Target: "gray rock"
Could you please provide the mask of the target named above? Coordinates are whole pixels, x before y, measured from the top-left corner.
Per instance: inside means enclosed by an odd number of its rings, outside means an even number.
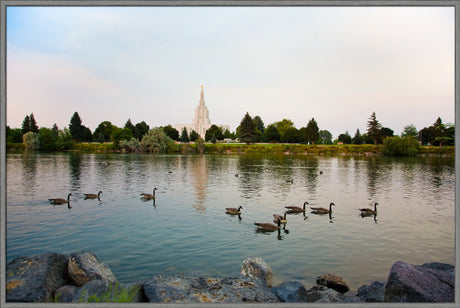
[[[455,298],[455,282],[453,266],[436,263],[428,263],[421,266],[417,265],[412,265],[398,260],[391,268],[387,282],[384,289],[384,302],[454,302]]]
[[[93,253],[87,252],[81,251],[83,252],[72,253],[69,258],[68,267],[68,272],[69,276],[77,286],[82,286],[88,282],[92,280],[96,280],[100,279],[115,283],[118,281],[110,269],[107,265],[99,261]]]
[[[242,266],[241,273],[243,276],[250,277],[259,278],[263,279],[267,283],[268,287],[271,287],[273,283],[273,272],[271,268],[262,258],[258,257],[249,257],[244,260]]]
[[[29,257],[19,257],[14,259],[7,265],[6,282],[6,302],[47,302],[52,301],[53,297],[54,291],[67,283],[67,256],[56,253],[46,253]]]
[[[321,276],[317,277],[316,282],[317,284],[326,286],[327,287],[335,290],[343,294],[347,292],[351,289],[349,287],[342,277],[339,276],[332,273],[328,273]]]
[[[145,294],[150,302],[163,303],[226,303],[261,302],[268,303],[279,302],[278,298],[272,294],[263,279],[246,277],[234,278],[192,278],[179,275],[173,276],[156,276],[144,282],[143,287]]]
[[[142,283],[133,283],[127,284],[113,283],[107,280],[99,280],[93,280],[85,284],[77,293],[72,302],[122,302],[126,303],[139,302],[146,302],[147,300],[142,289]]]
[[[379,281],[375,281],[368,285],[364,285],[359,288],[357,294],[355,294],[365,302],[383,302],[384,296],[384,283],[378,282]]]
[[[54,293],[54,300],[57,302],[64,302],[64,303],[68,302],[72,302],[72,301],[75,297],[80,289],[81,288],[73,285],[66,285],[57,289]]]
[[[316,285],[309,289],[306,293],[306,302],[325,303],[355,303],[362,302],[361,298],[345,295],[340,293],[323,285]]]
[[[299,281],[296,280],[283,283],[278,286],[272,288],[272,292],[276,295],[281,302],[306,302],[306,296],[307,292],[305,286]]]

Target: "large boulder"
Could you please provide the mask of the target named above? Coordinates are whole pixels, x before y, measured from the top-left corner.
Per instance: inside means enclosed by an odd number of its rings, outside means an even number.
[[[455,286],[454,267],[448,264],[436,263],[429,263],[421,265],[412,265],[398,260],[391,268],[387,282],[384,289],[384,302],[454,302],[455,298]]]
[[[234,278],[204,278],[200,277],[196,278],[186,277],[179,274],[174,276],[156,276],[144,282],[143,287],[145,294],[150,302],[163,303],[250,303],[260,302],[267,303],[279,302],[278,298],[272,294],[263,279],[246,277]]]
[[[6,302],[48,302],[53,300],[54,291],[67,283],[67,264],[68,258],[64,255],[56,253],[46,253],[29,257],[17,257],[7,264],[6,283]]]
[[[78,292],[73,299],[73,302],[122,302],[126,303],[139,302],[145,302],[147,301],[142,288],[142,283],[135,283],[125,284],[113,283],[107,280],[93,280],[85,284]]]
[[[262,258],[258,257],[249,257],[244,260],[242,264],[241,273],[244,276],[249,277],[260,278],[266,281],[268,287],[271,287],[273,283],[273,272],[271,268]]]
[[[306,302],[325,303],[352,303],[363,302],[360,298],[352,296],[348,296],[338,292],[323,285],[316,285],[309,289],[306,293]]]
[[[66,285],[57,289],[54,294],[54,301],[59,302],[67,303],[68,302],[72,302],[72,301],[80,290],[80,287],[79,287],[72,285]]]
[[[304,285],[298,280],[290,281],[281,284],[272,288],[272,292],[276,295],[281,302],[306,302],[306,289]]]
[[[87,252],[81,251],[83,252],[72,253],[69,258],[68,267],[68,273],[71,280],[78,286],[82,286],[92,280],[106,280],[113,283],[117,282],[116,278],[109,267],[105,264],[99,261],[93,253]]]
[[[365,302],[383,302],[384,296],[384,283],[378,282],[379,281],[375,281],[368,285],[364,285],[359,288],[357,294],[355,294]]]
[[[316,283],[320,285],[323,285],[327,287],[335,290],[343,294],[347,292],[351,289],[349,287],[342,277],[339,276],[332,273],[328,273],[323,275],[316,278]]]

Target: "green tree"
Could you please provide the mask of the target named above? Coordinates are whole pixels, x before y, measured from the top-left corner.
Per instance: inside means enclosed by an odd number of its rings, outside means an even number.
[[[216,136],[214,135],[213,134],[210,141],[214,144],[216,144],[217,140]]]
[[[31,131],[30,126],[30,119],[28,115],[26,115],[23,121],[22,126],[22,134],[24,134],[30,131]]]
[[[26,151],[34,151],[39,150],[40,146],[40,142],[39,135],[40,134],[29,131],[23,135],[23,144]]]
[[[222,130],[222,128],[217,126],[213,124],[206,132],[205,135],[205,141],[210,141],[212,138],[213,135],[217,140],[223,140],[224,138]]]
[[[411,136],[415,138],[417,138],[418,134],[418,132],[415,126],[416,125],[411,124],[406,126],[405,125],[403,132],[401,133],[401,137],[407,137]]]
[[[179,132],[174,128],[170,125],[168,125],[164,127],[161,127],[168,137],[169,136],[172,140],[179,141]]]
[[[69,126],[69,130],[74,140],[82,140],[83,133],[82,130],[82,122],[78,112],[74,112],[73,116],[71,118]]]
[[[127,152],[138,152],[140,148],[140,144],[138,139],[134,137],[133,137],[129,140],[121,140],[119,143],[119,147],[123,150]]]
[[[58,136],[56,140],[56,149],[62,151],[71,149],[74,143],[73,138],[69,130],[70,129],[65,128],[61,130],[59,130]]]
[[[280,142],[281,138],[281,137],[275,124],[268,125],[264,132],[265,138],[266,141],[275,143]]]
[[[195,130],[192,130],[190,133],[190,141],[195,142],[200,136],[198,134]]]
[[[33,113],[31,113],[29,118],[30,120],[30,131],[35,132],[33,133],[38,133],[39,131],[39,129],[35,119]]]
[[[256,129],[263,133],[264,133],[265,129],[264,123],[261,118],[261,117],[257,115],[253,118],[254,124]]]
[[[137,132],[136,128],[132,123],[130,119],[128,119],[124,126],[124,128],[129,128],[127,129],[131,130],[132,134],[133,137],[138,138],[137,136]]]
[[[251,117],[247,111],[240,124],[239,128],[239,140],[247,144],[253,143],[255,139],[256,128],[255,127],[253,119]]]
[[[294,127],[294,123],[291,120],[287,119],[283,119],[282,121],[276,122],[275,121],[275,125],[282,139],[286,131],[290,128]]]
[[[56,148],[56,139],[57,139],[53,131],[50,129],[42,127],[39,131],[40,145],[40,150],[47,151],[54,151]]]
[[[133,138],[133,134],[131,130],[128,128],[115,128],[112,132],[111,136],[111,140],[114,142],[114,146],[117,147],[119,147],[120,143],[120,141],[125,140],[131,140],[129,139]]]
[[[143,121],[138,123],[135,125],[136,131],[136,135],[134,136],[140,140],[141,140],[144,135],[150,130],[149,125],[147,125],[145,121]]]
[[[319,129],[317,123],[313,117],[308,123],[307,125],[305,135],[306,133],[306,142],[309,144],[313,144],[318,141],[319,137]]]
[[[346,134],[340,134],[338,138],[338,141],[343,143],[344,144],[350,144],[352,143],[352,139],[347,130],[345,133]]]
[[[281,136],[281,141],[284,143],[296,143],[300,142],[300,137],[299,130],[294,127],[290,127],[285,131],[284,135]]]
[[[81,141],[91,141],[92,139],[92,134],[90,130],[90,129],[83,125],[80,117],[78,113],[79,112],[75,112],[72,117],[70,121],[69,128],[69,130],[74,140]]]
[[[362,137],[359,130],[358,128],[352,140],[353,144],[360,145],[363,143]]]
[[[235,134],[230,132],[227,128],[224,133],[224,139],[226,138],[234,140],[232,139],[235,139]]]
[[[180,138],[181,143],[182,142],[187,143],[191,140],[190,139],[188,135],[186,127],[185,126],[182,130]]]
[[[323,144],[332,144],[332,134],[327,130],[321,130],[318,132],[319,136],[319,141]]]
[[[10,129],[8,125],[6,128],[7,143],[22,143],[23,140],[22,137],[23,136],[22,129],[17,128],[13,129]]]
[[[380,142],[381,138],[381,131],[382,125],[377,121],[375,112],[373,112],[369,119],[367,126],[368,128],[367,133],[368,137],[372,139],[373,140],[375,145],[376,145]]]
[[[54,123],[52,129],[53,133],[54,133],[56,139],[58,137],[59,129],[56,123]]]
[[[384,139],[388,137],[393,137],[394,133],[395,132],[391,129],[386,127],[382,127],[381,130],[381,137]]]
[[[100,135],[101,133],[105,141],[111,141],[111,135],[113,131],[117,128],[116,126],[112,125],[112,123],[108,121],[102,121],[95,130],[93,136],[94,134],[94,137],[100,140],[99,134]]]
[[[154,153],[163,153],[167,152],[169,148],[174,142],[164,131],[162,128],[153,128],[148,131],[143,137],[140,143],[144,151]]]

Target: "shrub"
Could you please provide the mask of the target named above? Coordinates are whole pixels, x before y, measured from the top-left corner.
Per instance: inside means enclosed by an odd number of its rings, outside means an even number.
[[[39,135],[40,134],[29,131],[23,135],[23,143],[25,150],[30,151],[34,151],[39,150],[40,144],[40,140]]]
[[[158,128],[153,128],[146,133],[143,137],[140,143],[144,151],[155,153],[163,153],[167,152],[169,147],[171,147],[174,143],[172,139],[166,135],[162,129]]]
[[[393,137],[388,137],[384,139],[383,144],[382,150],[384,155],[389,156],[415,156],[417,153],[420,146],[417,140],[411,136],[407,137],[402,137],[397,136]]]

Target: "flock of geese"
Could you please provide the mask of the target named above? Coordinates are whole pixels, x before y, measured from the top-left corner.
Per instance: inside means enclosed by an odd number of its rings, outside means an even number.
[[[283,215],[273,214],[273,221],[278,224],[269,223],[265,223],[255,222],[254,225],[259,229],[263,231],[272,231],[279,230],[282,224],[287,224],[287,219],[285,215],[295,213],[306,213],[306,205],[309,205],[308,201],[304,201],[303,207],[291,206],[285,206],[286,210]],[[311,213],[316,214],[332,214],[332,206],[336,206],[332,201],[329,205],[329,209],[321,207],[310,207]],[[363,208],[359,209],[362,217],[371,216],[375,216],[377,213],[377,208],[378,202],[374,202],[374,210],[367,208]],[[226,213],[232,215],[241,215],[241,210],[244,207],[240,206],[237,208],[226,208]]]
[[[70,196],[72,196],[72,193],[68,193],[67,199],[61,198],[52,198],[48,199],[50,203],[55,205],[64,204],[68,204],[68,207],[71,208],[70,203]],[[155,187],[152,194],[146,193],[142,193],[140,194],[142,199],[147,200],[155,200],[156,195],[155,193],[158,189]],[[100,195],[104,192],[100,191],[96,194],[88,193],[84,193],[85,199],[96,199],[100,200]]]
[[[308,201],[304,201],[303,207],[291,206],[285,206],[286,209],[283,215],[273,214],[273,222],[278,224],[269,223],[265,223],[255,222],[254,225],[259,229],[263,231],[274,231],[280,229],[281,224],[287,224],[287,214],[300,213],[306,213],[306,205],[309,205]],[[332,206],[336,205],[332,202],[331,202],[328,209],[321,207],[310,207],[312,214],[332,214]],[[377,208],[378,202],[374,202],[374,210],[367,208],[363,208],[359,209],[362,217],[371,216],[375,216],[377,213]],[[70,199],[71,193],[68,193],[67,199],[61,198],[54,198],[48,199],[51,204],[67,204],[70,209]],[[233,215],[241,216],[242,205],[237,208],[226,208],[226,214]],[[147,200],[155,200],[156,196],[155,191],[156,193],[157,188],[155,187],[152,194],[148,193],[141,193],[140,195],[142,199]],[[96,194],[84,194],[85,199],[100,199],[100,195],[103,193],[100,191]]]

